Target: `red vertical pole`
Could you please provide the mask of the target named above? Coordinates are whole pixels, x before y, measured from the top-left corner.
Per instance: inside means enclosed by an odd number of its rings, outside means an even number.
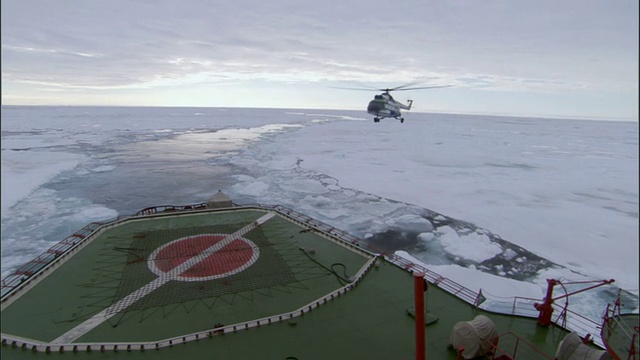
[[[559,282],[554,279],[547,279],[548,286],[545,298],[543,304],[535,303],[534,306],[539,312],[538,323],[543,326],[548,326],[551,324],[551,320],[553,311],[552,305],[554,301],[552,297],[553,291],[554,286]]]
[[[424,273],[414,273],[414,295],[415,321],[416,343],[416,360],[426,360],[425,345],[425,320],[424,297]]]

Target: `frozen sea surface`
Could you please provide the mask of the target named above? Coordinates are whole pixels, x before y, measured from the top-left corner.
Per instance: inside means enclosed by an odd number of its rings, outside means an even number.
[[[417,258],[433,270],[473,289],[499,296],[543,297],[547,277],[569,281],[615,279],[615,284],[638,297],[638,123],[407,113],[404,125],[389,119],[376,124],[363,112],[322,110],[87,107],[2,107],[2,277],[91,221],[105,220],[156,205],[183,205],[205,201],[220,189],[239,203],[282,204],[343,229],[386,250]],[[571,304],[597,319],[616,292],[598,289],[576,297]]]

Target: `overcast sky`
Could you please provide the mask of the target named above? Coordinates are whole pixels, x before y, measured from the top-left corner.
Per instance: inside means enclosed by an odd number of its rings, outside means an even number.
[[[351,91],[334,87],[383,88],[418,82],[421,86],[455,85],[449,88],[393,93],[398,100],[415,99],[413,111],[572,117],[638,119],[638,0],[494,0],[486,1],[426,0],[406,1],[352,0],[326,1],[278,0],[180,1],[2,0],[2,103],[38,105],[124,105],[161,106],[272,107],[364,110],[376,91]]]

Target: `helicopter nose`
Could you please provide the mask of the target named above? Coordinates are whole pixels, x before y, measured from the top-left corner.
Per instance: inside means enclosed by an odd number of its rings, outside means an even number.
[[[382,109],[383,105],[383,104],[379,102],[374,100],[374,101],[369,102],[367,109],[368,112],[376,114],[377,113]]]

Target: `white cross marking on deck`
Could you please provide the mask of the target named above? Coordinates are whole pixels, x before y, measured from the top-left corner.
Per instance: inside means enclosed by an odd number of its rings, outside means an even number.
[[[266,214],[250,224],[227,236],[219,242],[206,249],[201,253],[189,259],[170,271],[160,276],[146,285],[133,292],[117,302],[101,311],[77,326],[52,341],[51,344],[66,344],[71,343],[128,307],[161,286],[205,259],[214,253],[235,240],[235,238],[242,236],[276,215],[271,212]]]

